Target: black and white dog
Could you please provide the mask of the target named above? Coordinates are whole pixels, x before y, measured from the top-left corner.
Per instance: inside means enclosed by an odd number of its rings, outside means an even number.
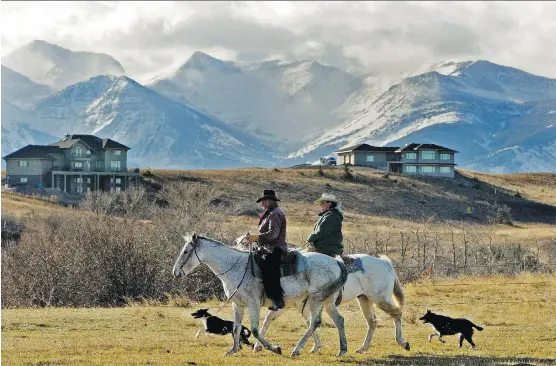
[[[468,341],[474,349],[475,345],[472,339],[473,331],[473,327],[482,332],[482,327],[476,325],[470,321],[464,318],[453,318],[446,316],[436,314],[427,309],[427,312],[422,317],[418,318],[425,323],[430,323],[435,331],[436,332],[428,336],[429,343],[434,336],[438,336],[439,341],[444,342],[441,336],[460,334],[459,341],[459,347],[461,347],[464,339]]]
[[[204,325],[204,329],[199,329],[195,337],[198,338],[201,331],[208,333],[221,335],[232,334],[233,338],[233,321],[224,320],[216,316],[211,315],[208,311],[208,309],[200,309],[195,312],[191,314],[195,319],[201,319]],[[250,330],[243,325],[240,334],[240,343],[246,344],[252,347],[255,346],[247,340],[251,334]]]

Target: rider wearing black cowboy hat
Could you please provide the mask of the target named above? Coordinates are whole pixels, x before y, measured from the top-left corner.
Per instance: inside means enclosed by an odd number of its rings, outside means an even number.
[[[269,309],[272,310],[277,310],[284,307],[283,290],[280,283],[280,263],[281,257],[287,253],[286,232],[286,215],[276,203],[281,201],[276,197],[274,190],[264,190],[263,195],[255,201],[260,204],[266,210],[260,215],[259,222],[258,234],[247,236],[248,242],[258,242],[267,252],[264,256],[264,265],[260,267],[263,275],[263,283],[266,295],[272,300],[273,304]]]

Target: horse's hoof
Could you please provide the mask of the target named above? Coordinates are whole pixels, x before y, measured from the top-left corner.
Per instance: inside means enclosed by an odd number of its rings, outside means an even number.
[[[295,350],[291,352],[290,357],[290,358],[294,358],[300,355],[300,352]]]
[[[336,356],[339,357],[343,356],[347,351],[348,350],[340,350]]]
[[[320,347],[313,347],[310,352],[313,353],[318,353],[320,351]]]
[[[255,346],[253,349],[254,354],[255,353],[257,352],[261,352],[263,349],[262,345],[257,345],[259,346]]]
[[[406,342],[404,347],[403,348],[408,351],[410,351],[410,344],[407,342]]]
[[[277,354],[280,355],[282,355],[282,352],[281,347],[277,346],[275,347],[274,347],[272,351]]]
[[[234,354],[237,353],[237,350],[234,350],[232,349],[228,351],[223,355],[225,356],[229,356]]]
[[[367,349],[360,348],[355,351],[355,352],[359,354],[363,354],[366,353]]]

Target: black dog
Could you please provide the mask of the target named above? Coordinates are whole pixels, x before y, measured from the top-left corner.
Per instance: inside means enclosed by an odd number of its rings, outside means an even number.
[[[419,319],[424,321],[424,323],[430,323],[433,327],[436,333],[429,335],[429,343],[434,336],[438,336],[439,340],[444,343],[441,336],[448,335],[454,335],[460,333],[459,343],[459,347],[462,347],[463,339],[467,340],[474,349],[475,345],[472,339],[473,332],[473,327],[482,332],[483,328],[476,325],[470,321],[464,318],[453,318],[446,316],[436,314],[427,309],[427,312],[421,317]]]
[[[224,320],[216,316],[212,316],[208,311],[208,309],[200,309],[190,315],[197,319],[202,319],[204,325],[204,329],[205,333],[209,333],[221,335],[232,334],[233,338],[233,322],[231,321]],[[247,340],[251,334],[250,330],[243,325],[240,334],[240,347],[241,343],[246,344],[252,347],[255,346]],[[198,337],[201,331],[201,329],[197,332],[196,337]]]

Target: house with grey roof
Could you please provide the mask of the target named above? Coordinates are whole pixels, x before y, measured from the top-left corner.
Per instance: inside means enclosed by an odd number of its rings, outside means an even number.
[[[401,158],[397,152],[396,154],[397,147],[387,147],[373,146],[365,143],[347,147],[338,150],[334,153],[338,155],[337,164],[343,164],[365,166],[372,167],[378,169],[387,170],[390,161],[397,161]]]
[[[366,166],[387,171],[413,175],[444,177],[454,178],[455,174],[455,155],[457,151],[435,144],[425,144],[411,143],[401,147],[375,146],[367,144],[361,144],[342,148],[335,152],[338,157],[338,164],[343,164],[361,166]]]
[[[113,191],[120,191],[139,183],[140,175],[135,172],[129,172],[127,166],[127,153],[130,148],[109,138],[100,138],[93,135],[73,134],[66,134],[62,140],[46,145],[28,145],[2,158],[6,161],[6,183],[9,187],[22,186],[37,188],[54,188],[65,192],[83,194],[92,190]]]

